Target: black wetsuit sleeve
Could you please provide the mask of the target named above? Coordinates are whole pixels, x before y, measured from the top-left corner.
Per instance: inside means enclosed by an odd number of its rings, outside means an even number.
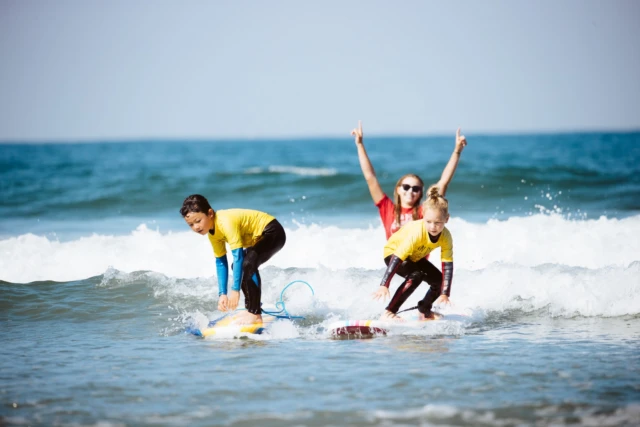
[[[396,273],[396,272],[403,261],[399,257],[392,255],[382,279],[380,286],[384,286],[388,288],[390,284],[391,280]]]
[[[451,291],[452,280],[453,274],[453,262],[442,262],[442,271],[443,277],[441,294],[447,295],[449,298]]]

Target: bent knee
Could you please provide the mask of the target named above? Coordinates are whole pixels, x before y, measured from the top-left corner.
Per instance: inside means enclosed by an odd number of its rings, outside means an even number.
[[[248,250],[244,257],[242,265],[243,271],[251,270],[251,271],[255,270],[257,266],[258,254],[253,250]]]
[[[420,271],[416,271],[407,275],[406,278],[407,279],[411,280],[414,284],[418,284],[421,283],[424,278],[423,273]]]

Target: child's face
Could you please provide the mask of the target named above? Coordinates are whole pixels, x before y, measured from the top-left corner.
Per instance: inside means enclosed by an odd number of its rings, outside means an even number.
[[[445,215],[443,211],[439,209],[429,209],[425,210],[423,219],[426,225],[428,233],[434,237],[441,233],[449,219],[449,215],[447,214]]]
[[[213,222],[214,214],[211,209],[207,214],[199,212],[190,212],[184,217],[185,221],[193,231],[199,234],[203,235],[207,234],[209,230],[213,228]]]

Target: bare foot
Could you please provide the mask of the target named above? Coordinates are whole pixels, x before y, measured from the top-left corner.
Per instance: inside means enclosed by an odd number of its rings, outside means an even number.
[[[261,314],[253,314],[248,312],[244,312],[236,317],[231,324],[240,325],[249,325],[258,323],[259,325],[263,322]]]
[[[442,318],[442,316],[433,312],[428,312],[430,313],[426,315],[420,312],[419,311],[418,320],[421,321],[437,320],[441,318]]]
[[[380,320],[396,322],[404,322],[405,320],[401,317],[396,314],[391,312],[387,310],[385,310],[385,312],[381,315]]]

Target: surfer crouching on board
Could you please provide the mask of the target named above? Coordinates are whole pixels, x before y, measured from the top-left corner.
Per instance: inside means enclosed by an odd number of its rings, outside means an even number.
[[[241,324],[262,323],[261,296],[261,279],[257,268],[268,260],[284,246],[286,239],[284,228],[275,218],[261,211],[245,209],[231,209],[214,211],[205,197],[197,194],[188,197],[184,200],[180,213],[193,231],[202,235],[207,235],[212,246],[216,262],[219,291],[218,309],[222,311],[232,311],[237,308],[240,288],[244,294],[246,311],[239,315],[234,323]],[[227,287],[229,274],[226,244],[228,244],[233,256],[233,283],[227,296]]]
[[[453,246],[452,237],[445,225],[449,220],[448,201],[439,193],[437,185],[433,185],[428,189],[426,201],[422,205],[423,219],[410,222],[402,227],[390,237],[384,248],[384,259],[387,267],[378,290],[373,294],[373,298],[386,300],[390,296],[389,289],[390,282],[396,273],[406,279],[398,288],[382,316],[380,320],[403,320],[396,314],[401,306],[424,280],[428,283],[430,287],[425,296],[418,304],[421,320],[436,318],[431,309],[434,303],[449,303],[453,271]],[[430,262],[425,257],[437,247],[441,247],[442,273]]]

